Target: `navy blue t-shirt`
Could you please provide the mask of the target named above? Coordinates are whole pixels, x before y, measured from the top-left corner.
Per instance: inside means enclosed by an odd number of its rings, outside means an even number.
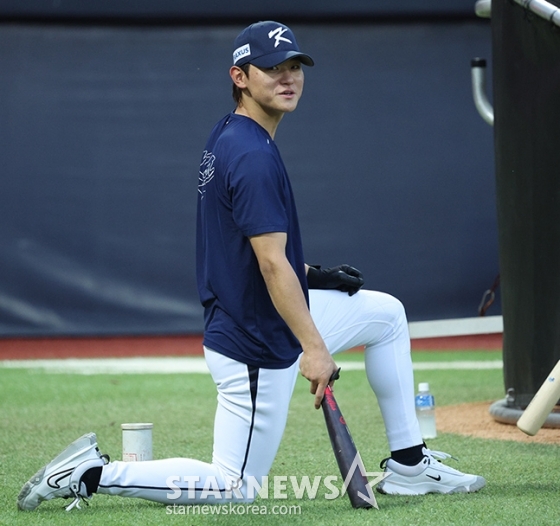
[[[204,346],[248,365],[267,368],[285,368],[294,363],[302,349],[296,338],[278,313],[272,302],[249,240],[250,236],[274,232],[283,232],[287,234],[286,256],[297,275],[307,300],[308,294],[301,238],[293,194],[286,170],[276,145],[266,130],[250,118],[232,113],[225,117],[214,127],[203,154],[199,172],[197,226],[197,283],[201,302],[205,309],[205,323]]]

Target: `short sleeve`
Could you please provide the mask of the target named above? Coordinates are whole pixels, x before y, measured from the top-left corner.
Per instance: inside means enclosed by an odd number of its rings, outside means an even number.
[[[287,176],[283,167],[277,160],[272,152],[258,150],[243,154],[233,161],[228,171],[228,189],[233,209],[233,219],[243,234],[247,237],[270,232],[287,232],[289,224],[286,207],[286,194]]]

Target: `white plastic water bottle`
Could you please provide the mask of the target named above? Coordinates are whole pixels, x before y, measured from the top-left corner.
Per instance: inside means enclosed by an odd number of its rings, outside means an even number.
[[[424,382],[418,384],[418,393],[415,398],[416,413],[419,424],[422,437],[424,439],[436,438],[437,434],[435,416],[435,403],[433,395],[430,392],[429,384]]]

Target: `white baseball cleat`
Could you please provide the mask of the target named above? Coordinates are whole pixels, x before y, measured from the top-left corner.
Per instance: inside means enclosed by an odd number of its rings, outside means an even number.
[[[48,464],[39,470],[22,488],[18,497],[17,505],[20,510],[30,511],[36,509],[42,501],[58,498],[74,498],[73,502],[65,509],[69,511],[76,506],[80,510],[79,502],[81,497],[87,503],[86,499],[91,497],[88,493],[85,485],[81,479],[85,472],[90,468],[101,467],[108,462],[108,456],[100,454],[97,444],[96,435],[92,433],[88,433],[77,439]]]
[[[448,454],[423,448],[424,459],[414,466],[407,466],[399,463],[389,458],[382,461],[381,466],[390,475],[377,485],[377,489],[381,494],[398,495],[422,495],[430,493],[441,493],[445,494],[458,493],[468,493],[477,491],[486,485],[486,480],[482,477],[469,474],[465,474],[442,463],[438,459],[454,458]]]

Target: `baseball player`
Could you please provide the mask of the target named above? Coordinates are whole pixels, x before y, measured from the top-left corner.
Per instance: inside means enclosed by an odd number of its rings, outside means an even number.
[[[238,502],[251,502],[247,480],[262,480],[268,474],[280,444],[298,371],[309,380],[315,407],[319,408],[324,391],[337,367],[331,356],[353,347],[365,345],[365,372],[380,405],[391,453],[382,466],[392,474],[377,486],[382,493],[414,495],[429,493],[475,492],[486,484],[482,477],[464,474],[435,460],[449,455],[430,451],[423,443],[415,413],[413,377],[407,321],[402,303],[386,293],[364,290],[362,273],[347,265],[324,269],[305,265],[295,203],[288,175],[273,137],[284,114],[295,111],[304,86],[304,66],[314,66],[312,58],[300,50],[292,31],[283,24],[266,20],[247,27],[235,38],[231,74],[236,109],[215,125],[202,156],[199,173],[197,232],[197,281],[205,319],[204,354],[218,392],[212,463],[183,458],[136,462],[111,462],[99,452],[93,432],[78,439],[26,483],[17,500],[21,510],[34,510],[42,501],[57,497],[75,497],[69,509],[96,493],[142,498],[168,504],[222,503],[226,498]]]

